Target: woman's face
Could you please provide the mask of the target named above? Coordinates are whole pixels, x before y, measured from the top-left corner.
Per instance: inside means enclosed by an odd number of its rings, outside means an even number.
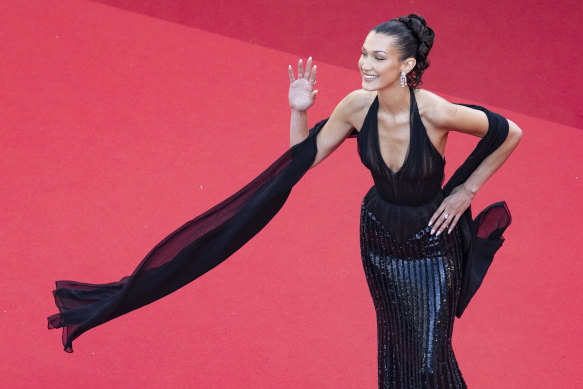
[[[394,85],[400,85],[400,75],[403,70],[407,71],[407,62],[399,60],[400,54],[395,47],[393,37],[380,33],[370,32],[365,39],[362,49],[362,53],[358,63],[362,78],[362,88],[369,91],[378,90]]]

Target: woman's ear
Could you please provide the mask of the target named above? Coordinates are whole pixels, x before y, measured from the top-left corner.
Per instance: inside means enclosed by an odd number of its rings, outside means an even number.
[[[405,73],[409,73],[415,66],[416,64],[416,60],[413,58],[407,58],[403,63],[401,68]]]

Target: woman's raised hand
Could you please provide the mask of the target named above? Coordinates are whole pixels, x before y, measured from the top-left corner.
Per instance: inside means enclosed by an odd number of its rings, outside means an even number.
[[[288,70],[290,81],[289,96],[289,104],[292,109],[298,111],[305,111],[311,107],[314,103],[316,95],[318,91],[313,89],[316,82],[316,73],[317,67],[312,65],[312,58],[309,57],[304,71],[302,60],[300,58],[298,65],[298,78],[295,79],[293,70],[290,64]]]

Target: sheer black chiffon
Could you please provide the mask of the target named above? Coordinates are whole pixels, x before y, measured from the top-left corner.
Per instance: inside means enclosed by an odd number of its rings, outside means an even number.
[[[241,190],[208,211],[185,224],[156,245],[140,263],[131,275],[115,282],[104,284],[91,284],[72,281],[57,281],[53,294],[59,312],[48,318],[48,328],[63,328],[62,341],[66,352],[72,352],[72,341],[90,329],[161,298],[187,284],[221,263],[256,234],[268,223],[284,204],[292,188],[309,169],[316,156],[316,136],[327,120],[323,120],[312,128],[307,139],[287,151],[265,171]],[[506,136],[504,130],[505,119],[480,107],[474,107],[483,110],[488,116],[491,125],[488,134],[478,145],[466,163],[456,172],[451,189],[464,181],[481,161],[501,144]],[[497,142],[485,142],[487,138]]]
[[[57,281],[54,297],[60,313],[48,317],[48,328],[63,328],[62,338],[65,351],[72,352],[72,341],[87,330],[161,298],[194,280],[222,262],[254,236],[268,223],[284,204],[293,186],[311,166],[316,156],[316,135],[327,121],[323,120],[310,130],[308,138],[303,142],[291,148],[255,179],[236,193],[200,216],[188,222],[168,236],[152,249],[130,276],[109,284],[90,284],[71,281]]]

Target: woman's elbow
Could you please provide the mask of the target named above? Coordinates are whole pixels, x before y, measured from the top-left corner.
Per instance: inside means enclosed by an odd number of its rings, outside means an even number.
[[[515,147],[520,141],[522,137],[522,131],[513,121],[509,120],[508,119],[509,125],[509,132],[508,136],[512,141]]]

